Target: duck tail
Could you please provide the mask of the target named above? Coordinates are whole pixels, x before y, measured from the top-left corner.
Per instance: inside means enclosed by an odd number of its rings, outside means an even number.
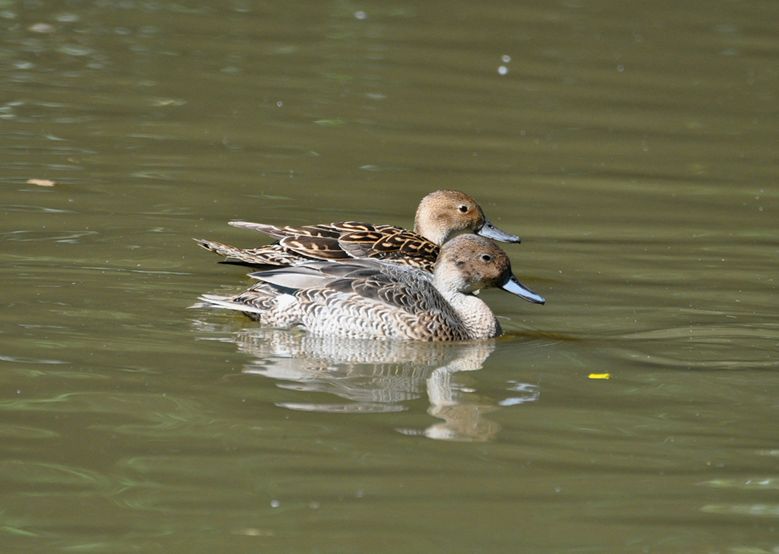
[[[201,247],[224,257],[221,263],[263,268],[264,267],[273,267],[295,265],[304,261],[302,257],[292,252],[287,252],[276,244],[272,244],[256,248],[242,249],[223,243],[201,239],[193,239]]]
[[[239,220],[233,220],[228,222],[228,224],[234,227],[252,230],[262,233],[277,239],[286,236],[290,233],[282,228],[274,225],[256,223]]]
[[[223,243],[203,239],[193,238],[193,239],[198,245],[207,250],[227,258],[239,256],[243,252],[239,248]]]
[[[228,309],[236,311],[240,311],[246,313],[247,315],[252,314],[262,315],[266,310],[248,304],[237,302],[231,297],[208,294],[203,294],[198,297],[199,302],[190,307],[195,308],[204,308],[202,307]]]

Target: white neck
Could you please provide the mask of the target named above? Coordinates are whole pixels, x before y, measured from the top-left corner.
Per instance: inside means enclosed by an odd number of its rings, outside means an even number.
[[[414,232],[422,236],[440,246],[445,242],[448,237],[447,234],[436,228],[436,225],[426,225],[420,222],[420,218],[417,218],[414,226]]]
[[[455,311],[463,323],[471,339],[483,339],[497,337],[501,332],[500,325],[487,304],[474,295],[462,293],[445,285],[442,289],[437,286],[438,290]]]

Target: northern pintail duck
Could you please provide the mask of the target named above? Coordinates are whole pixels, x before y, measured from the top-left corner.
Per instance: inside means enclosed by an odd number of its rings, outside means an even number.
[[[205,295],[200,297],[203,305],[238,310],[264,324],[280,328],[301,327],[316,335],[329,335],[352,338],[448,341],[493,338],[501,333],[500,325],[489,307],[473,293],[485,287],[498,287],[535,303],[545,303],[544,298],[522,285],[512,273],[508,256],[489,239],[473,235],[460,235],[444,244],[432,275],[419,269],[373,260],[354,260],[347,262],[310,262],[304,265],[258,272],[250,275],[261,281],[243,293],[232,297]]]
[[[505,232],[496,227],[486,218],[482,209],[472,197],[459,191],[439,190],[426,195],[421,201],[415,215],[414,232],[392,225],[381,225],[352,221],[296,227],[288,226],[283,227],[240,221],[231,221],[229,225],[259,231],[277,239],[275,243],[255,248],[243,249],[214,241],[195,239],[200,246],[225,257],[224,262],[255,266],[294,266],[314,260],[325,261],[365,258],[379,259],[432,271],[441,245],[457,234],[474,233],[504,242],[519,243],[520,237]]]

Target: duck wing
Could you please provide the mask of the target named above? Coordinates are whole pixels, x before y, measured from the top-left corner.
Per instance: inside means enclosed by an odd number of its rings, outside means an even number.
[[[371,224],[353,221],[348,221],[302,226],[279,226],[236,220],[228,222],[232,226],[257,231],[275,238],[280,239],[287,237],[325,237],[338,238],[342,233],[354,231],[366,230],[372,228]]]
[[[258,231],[277,239],[276,243],[252,249],[240,249],[212,241],[198,240],[199,244],[205,248],[228,257],[228,262],[252,265],[297,265],[307,260],[336,261],[365,258],[377,259],[418,268],[431,273],[440,249],[437,245],[416,233],[399,227],[388,225],[376,225],[355,221],[347,221],[305,226],[278,226],[242,221],[230,221],[232,226]]]
[[[331,237],[322,237],[298,235],[299,236],[291,236],[280,239],[278,243],[284,250],[310,259],[327,261],[336,260],[346,260],[351,259],[351,256],[341,248],[337,238]]]
[[[366,232],[373,229],[372,225],[360,222],[348,221],[298,227],[288,226],[283,227],[242,221],[230,221],[232,226],[258,231],[277,239],[276,243],[267,247],[260,247],[256,249],[241,249],[248,255],[240,256],[241,252],[231,251],[231,257],[250,263],[265,263],[264,258],[267,254],[271,259],[278,260],[278,264],[271,262],[266,265],[284,265],[285,257],[290,260],[288,265],[295,265],[305,259],[329,261],[349,259],[353,257],[340,247],[338,240],[341,235],[357,231]],[[214,248],[210,248],[199,241],[202,247],[219,252]]]
[[[410,314],[416,314],[441,308],[446,303],[434,287],[429,274],[418,269],[392,265],[382,262],[368,259],[343,262],[313,262],[300,266],[251,273],[250,276],[288,293],[308,294],[318,291],[326,291],[330,293],[344,293],[366,299],[370,299],[392,307],[398,308]]]
[[[440,249],[435,243],[416,233],[402,228],[388,225],[375,225],[370,229],[360,230],[344,233],[338,238],[339,247],[353,258],[371,258],[395,262],[432,272],[436,260]]]
[[[261,282],[270,284],[276,287],[285,289],[285,292],[292,293],[299,290],[319,288],[325,288],[331,283],[345,277],[353,278],[371,275],[376,272],[381,263],[368,260],[355,260],[354,263],[338,263],[318,261],[309,261],[303,265],[277,268],[249,273],[248,276]]]
[[[340,278],[330,281],[326,286],[327,290],[349,293],[362,298],[374,300],[391,307],[397,308],[414,315],[439,309],[446,303],[431,282],[430,274],[415,268],[394,266],[380,262],[375,266],[369,266],[370,260],[363,260],[368,263],[357,266],[353,270],[345,272]]]
[[[255,266],[288,266],[297,265],[310,260],[293,252],[286,250],[277,243],[270,244],[255,248],[240,248],[220,242],[201,239],[194,239],[201,247],[224,257],[222,263]]]
[[[284,232],[289,234],[278,241],[279,245],[288,251],[307,258],[326,261],[339,260],[347,260],[352,258],[371,257],[366,255],[355,255],[357,249],[352,252],[342,247],[341,237],[355,233],[370,234],[377,233],[376,226],[361,222],[347,221],[322,225],[296,228],[284,227]],[[295,228],[300,232],[294,233]]]

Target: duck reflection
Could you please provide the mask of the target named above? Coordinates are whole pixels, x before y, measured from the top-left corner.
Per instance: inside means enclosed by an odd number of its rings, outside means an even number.
[[[397,432],[442,440],[471,441],[488,441],[498,433],[500,425],[484,416],[500,407],[538,399],[538,388],[529,384],[511,385],[512,396],[505,400],[489,402],[462,383],[457,374],[481,369],[495,349],[495,341],[481,341],[454,343],[424,343],[409,341],[382,341],[320,337],[301,332],[263,328],[251,328],[236,331],[228,335],[228,339],[236,344],[239,350],[253,357],[243,368],[244,373],[264,376],[280,382],[278,386],[292,390],[328,393],[349,402],[279,402],[280,407],[298,411],[366,413],[406,411],[406,403],[426,395],[429,402],[428,413],[440,421],[425,428],[399,428]]]

